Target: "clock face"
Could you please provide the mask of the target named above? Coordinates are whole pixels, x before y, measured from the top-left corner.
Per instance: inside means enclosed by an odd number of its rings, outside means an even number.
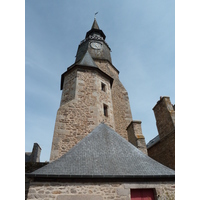
[[[102,48],[102,44],[97,42],[91,42],[91,44],[90,44],[92,48],[97,49],[101,49]]]

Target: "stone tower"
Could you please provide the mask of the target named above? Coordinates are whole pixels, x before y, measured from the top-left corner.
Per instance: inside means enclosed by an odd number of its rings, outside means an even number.
[[[128,93],[122,84],[119,79],[119,72],[112,63],[110,52],[111,50],[105,40],[106,36],[105,35],[98,25],[95,18],[92,27],[86,34],[85,39],[81,41],[77,51],[75,63],[66,69],[68,70],[61,75],[61,87],[62,93],[60,107],[57,112],[50,159],[52,161],[57,159],[69,150],[81,140],[102,122],[108,125],[126,139],[128,139],[127,131],[126,129],[132,120],[132,116],[129,103]]]

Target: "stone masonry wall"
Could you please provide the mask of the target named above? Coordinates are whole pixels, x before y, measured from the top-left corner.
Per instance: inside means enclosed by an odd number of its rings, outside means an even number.
[[[74,81],[68,81],[64,80],[63,94],[67,94],[68,87],[75,90],[73,99],[66,101],[67,97],[65,98],[62,94],[61,105],[58,110],[55,125],[51,153],[50,161],[57,159],[73,147],[103,121],[112,128],[115,129],[115,125],[113,115],[113,109],[111,92],[110,81],[102,76],[97,71],[93,70],[87,70],[79,69],[76,71],[70,73],[73,73],[65,77],[65,79],[69,78]],[[105,103],[108,107],[108,116],[104,116],[103,105]],[[102,81],[106,86],[106,90],[105,92],[101,90],[101,85]]]
[[[166,136],[159,142],[152,146],[153,147],[148,148],[148,156],[149,156],[155,160],[172,169],[175,170],[175,132],[172,132]]]
[[[70,101],[74,99],[75,98],[76,84],[76,76],[77,72],[74,70],[73,72],[68,74],[68,76],[67,74],[64,80],[63,87],[63,89],[61,99],[60,106],[61,106]]]
[[[106,61],[102,61],[96,60],[95,62],[99,68],[110,76],[114,79],[112,89],[112,93],[113,109],[115,125],[115,131],[121,135],[123,137],[128,140],[127,132],[126,129],[132,120],[132,116],[130,107],[128,94],[126,90],[120,81],[118,76],[118,72],[116,70],[110,63]]]
[[[148,149],[148,155],[152,158],[166,166],[170,168],[175,170],[175,113],[174,106],[172,105],[169,97],[161,97],[153,109],[155,114],[156,122],[157,127],[160,139],[161,140],[149,148]]]
[[[132,121],[127,128],[128,137],[128,141],[131,143],[144,153],[147,154],[147,149],[146,145],[145,138],[142,133],[141,122],[142,121]]]
[[[109,199],[118,200],[130,200],[131,189],[137,189],[141,188],[145,189],[148,188],[155,189],[154,193],[157,200],[175,200],[175,186],[174,182],[168,183],[156,182],[146,183],[148,182],[134,183],[99,183],[72,183],[48,182],[31,182],[28,195],[28,200],[38,199],[39,200],[97,200],[105,200]]]
[[[161,97],[161,98],[157,103],[153,109],[155,115],[156,121],[156,123],[158,131],[160,138],[164,137],[169,133],[175,130],[175,112],[172,104],[169,97]]]
[[[25,162],[25,173],[30,173],[48,164],[48,162]],[[27,199],[28,191],[29,190],[30,182],[29,178],[25,175],[25,200]]]

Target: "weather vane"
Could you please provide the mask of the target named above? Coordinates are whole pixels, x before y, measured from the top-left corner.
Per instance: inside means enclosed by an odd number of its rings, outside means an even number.
[[[97,12],[96,11],[94,19],[95,18],[96,20],[96,15],[99,13]]]

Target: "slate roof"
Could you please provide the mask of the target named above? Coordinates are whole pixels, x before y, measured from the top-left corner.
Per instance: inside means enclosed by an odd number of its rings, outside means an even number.
[[[37,170],[31,173],[29,176],[44,177],[119,177],[144,177],[174,177],[175,171],[159,163],[143,153],[121,136],[112,129],[105,124],[101,123],[88,135],[70,150],[60,158]]]
[[[157,136],[153,138],[153,139],[149,141],[147,145],[146,144],[147,148],[153,147],[152,146],[160,141],[160,138],[158,134]]]
[[[98,71],[100,73],[105,77],[107,77],[110,81],[111,87],[113,83],[113,81],[114,79],[100,69],[99,68],[95,63],[93,59],[88,51],[88,49],[86,52],[79,61],[75,62],[74,64],[69,67],[68,67],[67,71],[62,74],[61,76],[61,80],[60,89],[62,90],[63,88],[64,78],[66,74],[70,73],[70,70],[72,70],[78,67],[81,67],[94,70],[94,69]]]
[[[94,21],[92,25],[91,30],[87,32],[85,38],[88,38],[90,34],[91,35],[93,33],[97,33],[101,35],[103,37],[104,41],[106,37],[102,30],[100,29],[96,20],[95,18]]]
[[[92,25],[91,29],[99,29],[99,28],[98,24],[95,18],[94,21]]]
[[[78,65],[89,66],[93,67],[98,68],[98,67],[95,63],[93,59],[88,51],[88,49],[86,52],[80,60],[81,61],[79,61],[76,63],[74,64]]]

